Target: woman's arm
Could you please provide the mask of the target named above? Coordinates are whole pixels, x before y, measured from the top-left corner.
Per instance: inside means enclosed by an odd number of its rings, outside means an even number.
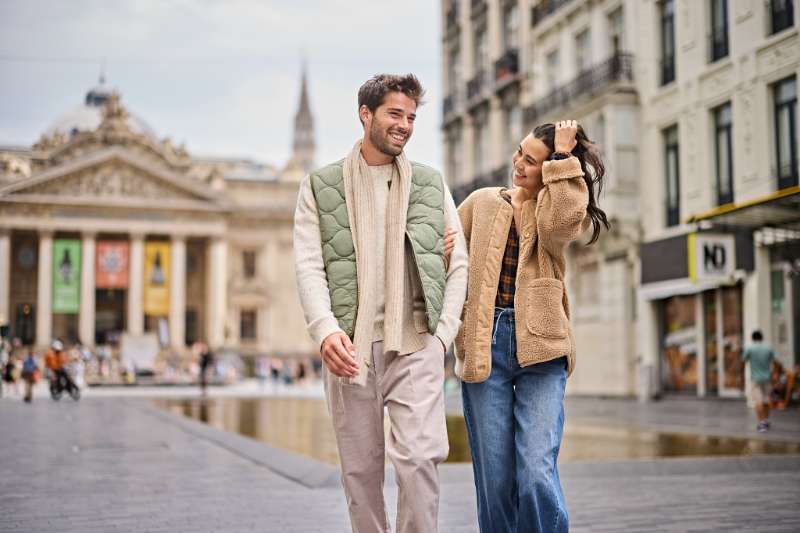
[[[566,244],[576,239],[588,228],[590,221],[586,215],[589,198],[588,191],[579,160],[575,156],[562,160],[544,162],[543,168],[543,189],[539,194],[536,217],[539,239],[547,251],[554,254],[560,254]]]

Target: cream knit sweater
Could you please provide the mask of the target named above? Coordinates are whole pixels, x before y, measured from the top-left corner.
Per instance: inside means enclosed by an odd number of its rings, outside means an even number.
[[[294,246],[295,264],[299,294],[310,336],[318,347],[329,334],[342,331],[332,311],[322,252],[318,211],[308,175],[301,184],[295,213],[294,234]],[[458,229],[455,245],[446,275],[446,283],[442,311],[435,333],[444,346],[449,346],[453,341],[461,324],[461,314],[466,292],[468,261],[466,247],[457,211],[449,191],[445,184],[444,199],[446,227]],[[405,259],[404,300],[406,304],[402,312],[403,334],[401,354],[411,353],[424,347],[424,335],[427,331],[425,309],[422,289],[411,248],[406,238],[404,254]],[[377,249],[369,252],[380,255],[382,264],[386,251]],[[369,354],[356,354],[359,360],[369,360]],[[375,202],[372,209],[380,209],[380,202]],[[385,234],[385,226],[379,233]],[[379,167],[376,175],[381,176]]]

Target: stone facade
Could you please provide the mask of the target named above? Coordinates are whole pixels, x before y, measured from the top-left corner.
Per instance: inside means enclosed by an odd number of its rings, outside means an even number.
[[[569,280],[579,361],[569,393],[649,396],[670,389],[669,376],[680,368],[695,383],[679,391],[706,396],[742,396],[744,380],[736,362],[746,334],[759,327],[779,349],[786,364],[798,364],[798,281],[787,275],[779,296],[769,283],[781,283],[779,273],[795,272],[797,221],[790,216],[779,221],[796,225],[776,233],[762,231],[781,213],[797,205],[797,144],[796,78],[800,63],[795,0],[720,0],[442,0],[443,131],[446,172],[458,201],[479,186],[508,185],[510,154],[520,139],[539,123],[576,118],[601,149],[606,167],[606,184],[600,202],[613,226],[593,247],[569,247]],[[727,233],[734,224],[738,266],[732,276],[705,282],[689,272],[689,234]],[[788,94],[783,121],[792,107],[794,147],[785,148],[781,162],[776,161],[775,87],[782,82]],[[718,218],[715,208],[733,212],[755,201],[770,203],[769,195],[778,195],[781,206],[770,204],[759,224]],[[731,193],[720,193],[718,139],[730,132]],[[674,157],[678,186],[665,186],[668,160],[664,135],[676,124]],[[671,357],[668,347],[673,341],[693,350],[689,358]],[[664,317],[693,314],[684,327]],[[688,294],[695,295],[693,304],[669,299]],[[776,171],[788,176],[776,184]],[[674,267],[674,276],[658,272]],[[788,151],[795,154],[785,170]]]
[[[224,348],[252,354],[304,358],[316,352],[306,334],[303,316],[295,291],[291,244],[293,213],[299,181],[271,165],[248,160],[197,157],[167,139],[157,140],[145,123],[126,109],[118,95],[102,82],[87,94],[86,105],[58,121],[30,148],[0,147],[0,324],[9,323],[11,335],[43,349],[55,336],[91,346],[113,340],[123,333],[166,330],[170,349],[181,354],[193,340],[206,340],[215,349]],[[65,238],[80,240],[82,256],[80,310],[74,315],[53,312],[53,241]],[[143,305],[144,250],[150,242],[170,243],[169,310],[164,316],[145,316]],[[124,242],[128,251],[128,284],[120,290],[95,289],[95,249],[105,241]],[[295,133],[307,141],[292,159],[306,162],[313,157],[313,127],[303,75],[304,131]]]

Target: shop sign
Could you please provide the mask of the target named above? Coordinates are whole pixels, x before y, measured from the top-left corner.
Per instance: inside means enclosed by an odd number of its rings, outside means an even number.
[[[705,281],[726,279],[733,275],[736,263],[735,248],[735,239],[733,235],[725,235],[701,233],[693,233],[688,236],[688,250],[689,272],[690,278],[694,281]]]

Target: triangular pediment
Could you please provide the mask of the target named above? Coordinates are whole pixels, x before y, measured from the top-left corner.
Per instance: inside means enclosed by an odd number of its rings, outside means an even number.
[[[57,204],[101,205],[105,206],[159,209],[196,209],[218,211],[227,209],[226,199],[206,184],[174,172],[137,154],[120,147],[112,147],[50,168],[43,172],[0,189],[0,201]]]

